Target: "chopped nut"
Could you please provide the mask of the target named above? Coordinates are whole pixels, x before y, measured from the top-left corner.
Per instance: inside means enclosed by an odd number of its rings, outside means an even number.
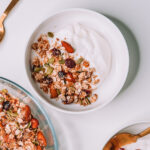
[[[89,67],[89,62],[85,60],[84,59],[83,66],[88,67]]]
[[[91,100],[90,98],[91,103],[93,103],[97,100],[98,96],[99,95],[95,94],[91,97]]]
[[[40,66],[40,61],[38,57],[35,57],[33,60],[32,65],[36,66]]]
[[[33,50],[37,50],[38,48],[38,43],[33,43],[31,47]]]
[[[97,80],[94,80],[93,84],[98,84],[100,81],[100,79],[95,79]]]
[[[47,84],[42,83],[41,82],[40,87],[45,93],[48,93],[48,89]]]

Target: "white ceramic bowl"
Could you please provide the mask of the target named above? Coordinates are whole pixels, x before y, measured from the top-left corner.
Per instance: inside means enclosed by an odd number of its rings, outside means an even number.
[[[38,98],[43,101],[51,107],[64,112],[76,113],[87,112],[101,108],[112,101],[119,92],[123,86],[125,82],[128,72],[129,62],[129,58],[128,49],[124,38],[118,28],[107,18],[101,14],[98,13],[90,10],[84,9],[75,8],[73,9],[65,10],[52,15],[38,26],[32,34],[29,40],[26,48],[25,57],[25,67],[27,75],[27,77],[32,88]],[[98,32],[107,40],[108,44],[111,48],[112,61],[111,65],[111,69],[108,76],[98,88],[95,92],[99,94],[99,99],[94,103],[92,105],[86,106],[86,107],[75,104],[67,105],[62,104],[61,101],[50,100],[50,98],[43,93],[31,77],[30,65],[31,57],[31,44],[38,38],[41,33],[46,33],[49,31],[56,31],[69,24],[74,23],[74,22],[78,22],[84,24],[88,24],[89,27]],[[98,55],[97,53],[97,58],[94,59],[98,59]]]

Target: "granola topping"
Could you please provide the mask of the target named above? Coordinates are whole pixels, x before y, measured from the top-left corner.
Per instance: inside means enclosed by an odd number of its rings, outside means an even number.
[[[57,38],[53,38],[56,36],[50,37],[49,35],[49,31],[48,34],[42,34],[35,43],[31,45],[31,47],[34,53],[34,57],[32,59],[31,68],[33,68],[32,71],[32,76],[36,82],[40,84],[40,88],[46,93],[50,95],[50,98],[53,98],[61,100],[63,104],[73,104],[71,103],[79,104],[83,106],[85,106],[89,105],[94,102],[98,99],[98,95],[94,93],[94,89],[96,89],[96,85],[100,82],[100,80],[96,74],[96,69],[90,66],[90,62],[83,57],[84,56],[79,56],[75,53],[75,49],[73,47],[70,43],[65,40],[68,38],[60,39],[56,37]]]

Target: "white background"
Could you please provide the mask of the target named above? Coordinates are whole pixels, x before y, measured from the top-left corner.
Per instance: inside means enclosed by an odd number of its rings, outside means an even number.
[[[51,120],[52,120],[57,136],[59,143],[59,150],[101,150],[107,139],[119,129],[128,124],[138,121],[150,121],[150,21],[149,17],[150,11],[150,0],[20,0],[20,1],[10,14],[5,22],[6,34],[4,39],[0,44],[0,75],[16,82],[31,92],[30,87],[27,82],[25,77],[24,60],[24,54],[26,45],[29,38],[34,29],[45,19],[52,13],[66,8],[79,7],[88,8],[104,14],[110,17],[113,17],[113,21],[118,25],[127,40],[130,56],[130,69],[126,84],[120,93],[111,103],[101,110],[98,110],[87,114],[73,115],[61,113],[51,109],[47,106],[42,105],[47,111]],[[0,15],[3,12],[10,0],[0,0]]]

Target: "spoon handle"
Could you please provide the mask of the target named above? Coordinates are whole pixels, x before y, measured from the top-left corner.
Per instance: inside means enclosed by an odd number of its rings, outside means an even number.
[[[19,0],[12,0],[4,12],[0,19],[1,22],[3,22],[9,13]]]
[[[149,134],[150,134],[150,127],[146,129],[137,135],[141,136],[139,137],[143,137]]]

